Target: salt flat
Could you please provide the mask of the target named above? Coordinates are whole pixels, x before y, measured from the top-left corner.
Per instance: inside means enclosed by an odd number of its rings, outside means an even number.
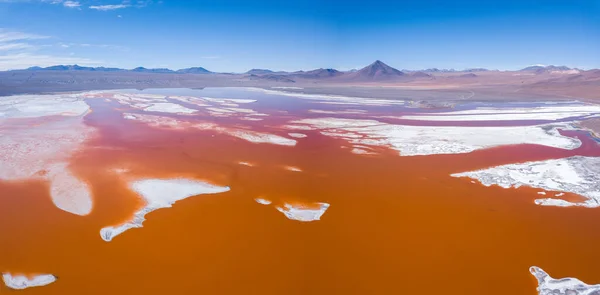
[[[526,186],[543,189],[550,191],[565,192],[577,194],[587,198],[586,202],[574,203],[560,199],[548,198],[535,200],[537,205],[568,207],[566,206],[600,207],[600,158],[596,157],[592,157],[574,156],[569,158],[504,165],[475,171],[452,174],[453,177],[467,177],[477,180],[486,186],[497,185],[504,188]]]
[[[173,179],[147,179],[137,180],[129,184],[130,188],[138,194],[145,202],[144,207],[135,212],[129,221],[118,225],[105,227],[100,230],[100,235],[103,240],[110,241],[116,236],[132,228],[140,228],[145,220],[145,215],[158,209],[171,207],[177,201],[193,196],[204,194],[214,194],[229,191],[229,187],[216,186],[205,182],[195,180],[179,178]]]
[[[539,295],[589,295],[600,294],[600,285],[589,285],[576,278],[569,278],[555,279],[551,277],[544,271],[540,268],[533,265],[530,269],[531,274],[537,279],[538,283],[537,291]]]
[[[19,275],[13,275],[9,273],[3,273],[2,275],[5,285],[10,288],[16,290],[21,290],[33,287],[39,287],[49,285],[57,280],[56,276],[49,274],[43,274],[31,276]]]

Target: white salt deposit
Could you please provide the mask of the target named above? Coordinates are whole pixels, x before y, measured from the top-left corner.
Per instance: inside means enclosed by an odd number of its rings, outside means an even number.
[[[202,97],[207,101],[208,101],[221,104],[225,103],[242,104],[253,103],[257,101],[258,100],[250,99],[240,99],[222,98],[218,98],[206,97]]]
[[[307,137],[307,135],[300,133],[288,133],[289,136],[295,138],[303,138]]]
[[[546,192],[540,191],[542,192],[537,192],[537,194],[542,195],[546,195]]]
[[[278,145],[291,146],[296,146],[296,140],[290,139],[273,134],[263,133],[247,130],[239,130],[219,129],[224,131],[229,135],[255,143],[269,143]]]
[[[150,106],[143,109],[145,110],[143,111],[152,112],[174,113],[177,114],[191,114],[197,112],[197,110],[187,108],[177,104],[171,103],[155,103]]]
[[[292,166],[285,166],[284,168],[287,170],[294,172],[302,172],[302,170],[300,168]]]
[[[89,112],[90,108],[80,97],[73,95],[19,95],[15,96],[2,97],[0,101],[0,118],[31,118],[57,115],[68,116],[79,116],[84,115]]]
[[[79,215],[88,215],[92,209],[92,200],[91,193],[86,183],[75,176],[70,169],[68,164],[72,155],[79,150],[83,143],[94,134],[94,130],[83,123],[82,118],[89,110],[88,106],[76,96],[70,95],[65,96],[57,95],[42,95],[36,97],[41,102],[38,107],[30,106],[22,108],[14,108],[4,114],[9,117],[4,120],[0,127],[0,180],[8,181],[37,180],[49,182],[50,189],[49,193],[55,205],[62,210]],[[13,124],[13,118],[28,118],[40,116],[61,115],[65,116],[35,124]],[[23,103],[23,97],[6,97],[2,99],[2,103],[19,105]]]
[[[376,98],[354,97],[335,95],[311,94],[287,92],[279,90],[275,90],[256,88],[246,88],[247,90],[254,91],[259,91],[270,95],[289,96],[297,98],[313,100],[335,104],[358,105],[384,106],[401,105],[405,105],[407,101],[401,100],[380,99]]]
[[[244,166],[248,166],[250,167],[254,166],[254,165],[248,162],[239,162],[237,163]]]
[[[135,181],[130,184],[130,188],[138,194],[146,202],[145,206],[134,214],[131,220],[119,225],[106,227],[102,228],[100,232],[101,238],[106,241],[110,241],[116,236],[129,229],[142,227],[146,214],[158,209],[171,207],[176,202],[192,196],[203,194],[214,194],[229,191],[229,187],[216,186],[205,182],[194,180],[179,178],[173,179],[147,179]]]
[[[363,114],[367,112],[366,110],[353,109],[349,109],[336,111],[324,110],[311,109],[307,111],[311,113],[324,114]]]
[[[284,86],[275,86],[270,88],[275,89],[289,89],[300,90],[305,88],[300,87]]]
[[[45,286],[50,284],[56,281],[58,279],[54,275],[46,274],[31,276],[18,275],[14,275],[7,273],[2,273],[3,280],[6,286],[12,289],[20,290],[32,287],[36,287]]]
[[[550,276],[540,268],[532,265],[529,270],[532,275],[537,279],[538,283],[537,291],[539,295],[589,295],[600,294],[600,285],[589,285],[576,278],[569,278],[555,279]]]
[[[65,163],[61,163],[59,164],[54,164],[49,166],[48,170],[47,177],[50,182],[50,194],[53,202],[57,208],[78,215],[88,215],[92,210],[93,203],[90,189],[87,184],[72,174]]]
[[[373,120],[366,120],[335,118],[330,118],[305,119],[293,121],[284,127],[295,130],[318,130],[324,135],[345,139],[351,144],[373,146],[385,146],[399,151],[401,156],[468,153],[476,150],[506,145],[527,144],[536,144],[565,149],[574,149],[580,146],[581,142],[577,139],[559,135],[558,128],[571,128],[564,124],[510,127],[465,127],[443,126],[414,126],[389,124]]]
[[[479,181],[486,186],[497,185],[504,188],[527,186],[535,188],[543,189],[547,191],[570,192],[587,198],[585,202],[574,203],[563,200],[550,198],[534,200],[536,204],[547,206],[559,206],[564,207],[569,206],[600,207],[600,158],[596,157],[590,157],[577,156],[569,158],[505,165],[476,171],[452,174],[453,177],[468,177]]]
[[[288,146],[295,146],[297,141],[273,134],[258,132],[250,130],[221,127],[214,123],[204,122],[189,122],[167,117],[150,115],[125,113],[122,115],[126,119],[142,122],[152,127],[161,128],[167,128],[181,130],[187,129],[210,130],[242,139],[254,143],[267,143]]]
[[[309,206],[300,204],[290,204],[286,203],[282,206],[277,206],[276,209],[284,214],[288,219],[300,221],[305,222],[309,222],[313,221],[320,220],[321,217],[330,206],[328,203],[315,203]]]
[[[269,200],[268,200],[261,198],[256,198],[255,201],[260,204],[265,205],[270,205],[272,202]]]

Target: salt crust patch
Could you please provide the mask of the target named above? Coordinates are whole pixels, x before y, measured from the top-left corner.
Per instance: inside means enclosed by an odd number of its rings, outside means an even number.
[[[270,88],[275,89],[293,89],[300,90],[305,88],[300,87],[284,86],[275,86]]]
[[[295,138],[303,138],[307,137],[307,135],[300,133],[288,133],[289,136]]]
[[[269,200],[268,200],[261,198],[256,198],[255,201],[260,204],[265,205],[270,205],[272,202]]]
[[[414,126],[389,124],[373,120],[366,120],[335,118],[329,117],[327,118],[305,119],[293,121],[284,127],[293,130],[319,130],[322,135],[345,139],[353,145],[385,146],[399,151],[401,156],[468,153],[476,150],[506,145],[527,144],[535,144],[565,149],[574,149],[580,146],[581,142],[577,139],[559,135],[558,128],[570,129],[569,125],[563,124],[510,127],[465,127],[443,126]]]
[[[57,95],[37,95],[41,104],[37,107],[16,108],[4,114],[10,116],[0,127],[0,180],[9,181],[34,180],[48,181],[50,185],[50,195],[54,204],[62,210],[79,215],[88,215],[92,209],[92,199],[90,190],[86,183],[75,177],[68,167],[70,158],[95,131],[83,124],[82,118],[89,110],[89,106],[74,95],[61,96]],[[63,115],[64,117],[32,126],[11,124],[13,118],[27,118],[52,115]],[[24,99],[21,95],[16,97],[6,97],[1,100],[4,105],[20,105]]]
[[[416,115],[409,115],[391,118],[430,121],[501,121],[524,120],[556,120],[574,117],[589,116],[600,113],[600,106],[594,105],[580,105],[562,106],[558,105],[550,107],[524,108],[507,109],[505,108],[491,109],[489,108],[451,112],[435,113],[427,113]]]
[[[101,238],[106,241],[110,241],[116,236],[132,228],[140,228],[145,220],[145,215],[148,213],[158,209],[171,207],[176,202],[192,196],[203,194],[214,194],[229,191],[229,187],[223,187],[210,184],[205,182],[180,178],[173,179],[147,179],[135,181],[130,184],[130,188],[138,194],[146,203],[144,207],[135,213],[132,219],[120,225],[105,227],[100,230]]]
[[[3,97],[0,100],[0,118],[31,118],[57,115],[68,116],[80,116],[86,114],[90,109],[83,99],[75,95],[23,95]]]
[[[14,275],[7,273],[3,273],[2,275],[5,285],[9,288],[17,290],[20,290],[32,287],[38,287],[45,286],[52,283],[58,279],[54,275],[48,274],[35,275],[35,276]]]
[[[292,166],[285,166],[284,168],[289,171],[296,172],[302,172],[302,170],[300,168]]]
[[[595,295],[600,294],[600,285],[589,285],[575,278],[569,278],[555,279],[551,277],[544,271],[540,267],[532,266],[529,270],[532,275],[537,279],[538,283],[537,291],[539,295]]]
[[[191,129],[206,130],[211,130],[239,138],[254,143],[268,143],[287,146],[295,146],[296,142],[295,140],[272,134],[259,132],[248,130],[221,127],[213,123],[204,122],[198,123],[187,122],[167,117],[158,116],[127,113],[123,113],[123,117],[129,120],[133,120],[145,123],[152,127],[161,128],[169,128],[179,130]]]
[[[356,105],[386,106],[397,105],[405,105],[407,101],[401,100],[395,100],[372,98],[357,97],[353,97],[334,95],[309,94],[301,93],[295,93],[276,90],[263,89],[259,88],[246,88],[247,90],[252,91],[259,91],[268,94],[273,95],[288,96],[305,99],[321,101],[335,104]]]
[[[323,110],[311,109],[307,111],[311,113],[324,114],[363,114],[368,112],[365,110],[358,110],[350,109],[335,111]]]
[[[197,110],[187,108],[177,104],[171,103],[156,103],[146,108],[144,108],[144,111],[151,112],[176,113],[177,114],[189,114],[197,112]]]
[[[326,203],[315,203],[310,206],[299,204],[292,204],[286,203],[282,206],[276,206],[276,209],[285,215],[288,219],[293,220],[304,222],[308,222],[320,220],[321,217],[326,211],[329,208],[330,204]]]
[[[561,207],[576,206],[580,206],[592,208],[596,207],[600,207],[600,158],[594,157],[575,156],[569,158],[505,165],[476,171],[452,174],[453,177],[468,177],[479,181],[486,186],[497,185],[504,188],[526,186],[543,189],[547,191],[553,191],[575,193],[588,199],[584,202],[576,203],[569,202],[565,200],[548,198],[535,200],[535,204],[546,206],[557,206]]]

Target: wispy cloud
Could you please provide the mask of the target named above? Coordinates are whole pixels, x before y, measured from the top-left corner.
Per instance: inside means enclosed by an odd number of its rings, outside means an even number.
[[[79,43],[57,43],[59,44],[49,45],[47,46],[53,46],[63,48],[72,48],[76,47],[87,48],[99,48],[124,51],[128,51],[131,49],[130,48],[123,46],[108,44],[101,44]]]
[[[97,65],[101,63],[90,58],[77,57],[72,54],[69,56],[63,56],[66,54],[53,54],[43,53],[46,49],[59,47],[65,49],[73,47],[94,47],[110,49],[119,49],[123,47],[111,45],[104,45],[69,43],[43,43],[43,39],[47,39],[51,37],[0,28],[0,70],[20,69],[35,66],[49,66],[59,64]]]
[[[131,5],[123,4],[118,4],[116,5],[97,5],[89,6],[90,10],[91,9],[102,11],[105,11],[121,9],[129,7]]]
[[[63,4],[63,6],[70,8],[77,8],[81,6],[81,4],[77,1],[64,1]],[[58,3],[60,3],[59,1]]]
[[[39,55],[27,53],[17,53],[19,54],[0,55],[0,70],[22,69],[34,66],[38,66],[45,67],[60,64],[76,64],[86,66],[90,66],[99,65],[101,62],[86,58],[70,57],[60,57],[48,55]]]
[[[222,57],[218,56],[201,56],[202,59],[219,59]]]
[[[8,31],[10,30],[0,28],[0,43],[2,43],[16,41],[30,40],[43,39],[49,38],[48,36],[44,36],[40,35],[26,33],[15,31]]]
[[[3,44],[5,43],[0,43],[0,52],[5,51],[17,50],[33,48],[35,46],[25,43],[9,43]]]

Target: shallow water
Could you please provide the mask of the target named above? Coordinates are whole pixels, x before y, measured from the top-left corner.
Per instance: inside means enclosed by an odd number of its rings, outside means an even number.
[[[92,187],[95,207],[89,216],[77,216],[57,209],[50,200],[46,183],[40,181],[0,182],[0,269],[16,273],[53,273],[60,279],[48,286],[20,291],[24,294],[371,294],[535,294],[536,282],[529,272],[529,266],[538,265],[554,277],[576,277],[587,283],[598,283],[600,254],[595,246],[600,240],[595,230],[598,223],[597,210],[584,208],[560,208],[536,206],[533,202],[539,190],[530,188],[505,189],[474,184],[467,180],[449,177],[453,173],[512,163],[558,158],[576,155],[600,156],[600,146],[582,131],[562,131],[564,135],[579,138],[583,143],[579,149],[567,150],[535,145],[503,146],[465,154],[400,157],[397,151],[378,146],[376,156],[357,155],[342,147],[346,142],[322,135],[317,131],[298,131],[309,136],[299,139],[295,147],[267,144],[256,144],[212,131],[192,130],[161,130],[123,118],[122,111],[144,113],[100,98],[86,99],[93,111],[84,118],[85,124],[99,129],[99,135],[88,143],[71,160],[72,171]],[[127,220],[143,204],[120,175],[110,172],[120,168],[128,169],[129,178],[193,178],[231,187],[229,192],[193,197],[148,214],[143,228],[127,231],[108,243],[99,238],[100,228]],[[235,89],[165,90],[142,91],[146,93],[258,99],[256,103],[243,106],[270,114],[264,121],[242,123],[246,127],[283,136],[291,131],[278,127],[294,119],[329,115],[307,113],[306,109],[337,109],[308,100]],[[254,198],[265,198],[278,205],[287,202],[325,202],[332,205],[318,222],[303,223],[287,219],[272,206],[258,205]],[[210,120],[224,126],[239,126],[241,122],[233,118],[214,118],[200,114],[183,117],[190,120]],[[353,106],[370,111],[398,115],[405,110],[402,106],[386,107]],[[303,172],[287,171],[284,166],[299,167]],[[365,118],[355,114],[335,117]],[[240,165],[240,161],[252,163],[252,167]],[[484,127],[491,122],[476,122]]]

